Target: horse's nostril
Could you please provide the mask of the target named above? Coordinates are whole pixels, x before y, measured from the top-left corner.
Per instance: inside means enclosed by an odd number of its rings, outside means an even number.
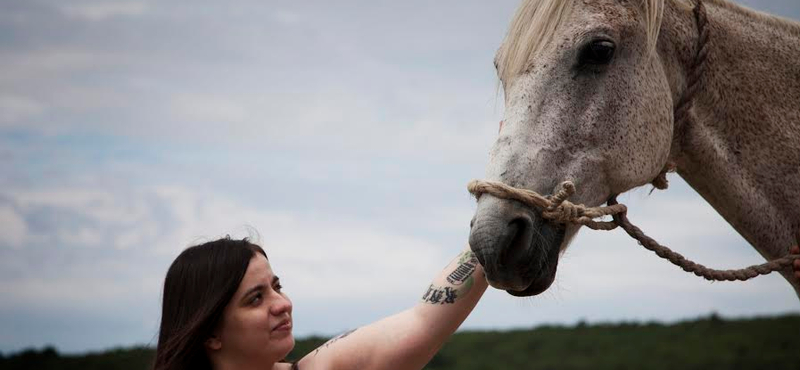
[[[517,217],[513,219],[508,223],[509,228],[510,227],[514,227],[519,228],[522,227],[523,229],[526,223],[526,217]]]
[[[533,227],[533,222],[530,217],[524,216],[513,219],[509,224],[509,229],[511,232],[509,243],[504,251],[504,260],[509,259],[512,261],[520,261],[523,257],[529,253],[529,247],[530,249]]]

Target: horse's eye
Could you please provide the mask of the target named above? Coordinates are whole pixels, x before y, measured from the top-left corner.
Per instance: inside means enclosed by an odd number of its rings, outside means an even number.
[[[592,42],[584,47],[581,51],[579,57],[579,65],[583,66],[590,65],[605,65],[609,63],[614,56],[615,46],[613,42],[605,40],[598,40]]]

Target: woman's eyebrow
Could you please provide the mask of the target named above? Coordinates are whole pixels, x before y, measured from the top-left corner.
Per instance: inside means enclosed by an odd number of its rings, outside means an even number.
[[[253,293],[257,291],[263,291],[265,288],[266,287],[262,284],[260,284],[252,288],[245,292],[244,296],[243,294],[243,299],[245,299],[251,295]]]
[[[243,295],[243,299],[245,299],[251,295],[253,293],[257,291],[263,291],[266,289],[266,285],[260,284],[253,287],[246,291]],[[281,279],[277,276],[273,276],[271,284],[274,286]]]

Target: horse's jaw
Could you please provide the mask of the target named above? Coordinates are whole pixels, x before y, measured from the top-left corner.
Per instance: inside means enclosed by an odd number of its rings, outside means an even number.
[[[540,215],[516,202],[496,198],[485,194],[480,200],[472,225],[469,241],[471,248],[486,272],[487,280],[492,287],[503,290],[514,296],[530,296],[539,294],[548,289],[555,279],[560,252],[565,248],[577,230],[578,227],[553,224],[542,219]]]

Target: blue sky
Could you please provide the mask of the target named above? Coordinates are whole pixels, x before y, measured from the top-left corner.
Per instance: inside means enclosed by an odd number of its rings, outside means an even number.
[[[0,352],[51,344],[64,351],[79,352],[137,344],[153,344],[158,324],[161,285],[169,263],[186,246],[225,235],[248,236],[255,229],[295,304],[296,335],[335,334],[414,305],[429,281],[466,243],[474,202],[464,188],[469,179],[481,177],[503,108],[491,60],[518,1],[315,1],[293,2],[255,1],[220,2],[0,0]],[[539,297],[520,299],[490,290],[464,328],[508,328],[580,321],[679,320],[716,312],[735,317],[800,312],[800,303],[787,283],[777,276],[761,277],[746,283],[709,283],[684,273],[643,250],[619,232],[582,232],[564,257],[555,286]],[[673,175],[671,189],[648,196],[649,189],[637,189],[621,198],[631,207],[631,218],[658,240],[707,265],[731,269],[761,262],[761,258],[689,187]],[[750,6],[800,20],[800,5],[794,0],[748,1]]]

